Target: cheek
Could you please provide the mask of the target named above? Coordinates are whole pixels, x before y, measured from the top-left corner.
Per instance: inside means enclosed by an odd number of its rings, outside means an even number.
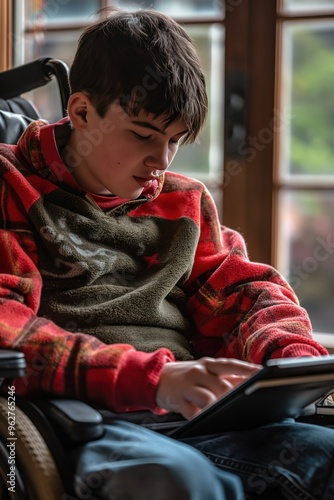
[[[178,150],[178,148],[177,148],[174,150],[169,152],[168,158],[169,162],[170,164],[174,158],[175,157]]]

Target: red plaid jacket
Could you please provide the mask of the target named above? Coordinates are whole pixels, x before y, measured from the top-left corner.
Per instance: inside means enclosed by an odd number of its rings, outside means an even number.
[[[312,339],[309,318],[286,281],[271,267],[249,261],[241,234],[220,225],[213,201],[201,182],[170,172],[162,176],[155,192],[134,200],[110,207],[77,188],[58,153],[54,138],[54,126],[36,122],[29,127],[17,146],[0,145],[0,348],[19,349],[25,353],[28,365],[27,377],[15,381],[18,394],[53,394],[77,398],[121,412],[142,409],[156,411],[155,394],[161,370],[166,362],[176,359],[192,359],[203,355],[232,357],[260,364],[270,358],[328,354],[326,350]]]

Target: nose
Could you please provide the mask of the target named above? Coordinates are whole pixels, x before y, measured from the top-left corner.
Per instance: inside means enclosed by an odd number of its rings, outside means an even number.
[[[168,145],[164,146],[160,146],[153,151],[151,150],[150,154],[146,157],[144,162],[146,166],[158,171],[162,172],[167,169],[170,164],[172,160],[172,156],[169,150]]]

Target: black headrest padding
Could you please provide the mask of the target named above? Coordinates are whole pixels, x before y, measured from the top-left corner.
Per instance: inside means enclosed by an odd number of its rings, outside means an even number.
[[[51,80],[51,76],[45,69],[45,63],[52,58],[41,58],[25,64],[0,73],[0,96],[3,98],[8,99],[45,85],[45,84]]]
[[[25,99],[20,97],[6,100],[0,98],[0,143],[16,144],[19,138],[27,126],[34,120],[39,118],[37,111],[31,103]]]
[[[38,119],[39,115],[36,109],[31,102],[21,97],[16,97],[11,99],[4,99],[0,98],[0,110],[15,113],[22,115],[26,115],[34,119]]]
[[[26,116],[17,114],[7,111],[0,111],[0,143],[16,144],[19,138],[26,128],[33,120],[33,118]]]

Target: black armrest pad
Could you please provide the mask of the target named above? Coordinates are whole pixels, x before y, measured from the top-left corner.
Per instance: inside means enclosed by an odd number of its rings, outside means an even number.
[[[26,363],[24,355],[22,352],[15,351],[9,350],[0,350],[0,378],[4,379],[5,378],[11,378],[22,377],[25,375]]]
[[[39,400],[37,404],[38,406],[57,429],[61,433],[69,438],[73,442],[86,442],[100,438],[104,432],[102,415],[99,412],[87,404],[79,400],[61,399],[51,399],[47,400]]]

